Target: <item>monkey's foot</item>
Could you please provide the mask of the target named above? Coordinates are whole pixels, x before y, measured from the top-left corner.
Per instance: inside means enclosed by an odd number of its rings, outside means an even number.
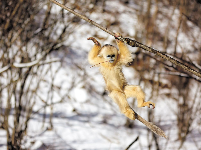
[[[131,108],[127,108],[123,113],[125,114],[125,116],[132,120],[135,120],[135,113]]]
[[[100,44],[94,37],[90,37],[86,39],[88,40],[92,40],[95,44],[96,45],[100,45]]]
[[[147,101],[148,102],[144,102],[142,105],[142,107],[145,107],[146,106],[150,108],[150,105],[152,105],[153,109],[155,108],[155,104],[153,102]]]

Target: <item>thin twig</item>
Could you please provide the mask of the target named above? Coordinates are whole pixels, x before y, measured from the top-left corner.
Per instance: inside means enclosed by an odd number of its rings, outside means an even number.
[[[44,57],[42,57],[37,60],[31,61],[33,62],[23,63],[17,63],[15,62],[11,65],[6,66],[0,69],[0,74],[8,70],[9,69],[11,68],[9,67],[20,68],[27,68],[32,67],[36,65],[43,65],[52,63],[56,62],[60,62],[61,60],[56,58],[54,59],[42,61],[40,60]]]
[[[138,142],[139,137],[138,135],[137,138],[130,144],[128,146],[125,150],[128,150],[137,140]]]
[[[8,70],[11,66],[12,65],[7,65],[9,66],[6,66],[0,69],[0,74]]]
[[[54,59],[49,60],[41,61],[41,58],[38,58],[40,59],[31,62],[25,63],[15,63],[17,62],[13,63],[13,67],[18,68],[25,68],[32,67],[36,65],[43,65],[52,63],[56,62],[60,62],[61,60],[56,58]]]

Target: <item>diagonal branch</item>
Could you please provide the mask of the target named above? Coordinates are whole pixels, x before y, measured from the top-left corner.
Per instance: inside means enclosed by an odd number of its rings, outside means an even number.
[[[197,76],[201,78],[201,73],[184,64],[177,60],[169,56],[168,55],[161,52],[153,48],[147,46],[135,40],[132,40],[128,38],[124,38],[124,39],[128,45],[132,46],[133,47],[139,47],[149,52],[153,53],[158,56],[160,56],[160,57],[165,59],[171,62],[177,66],[178,66],[189,72],[190,72]]]
[[[135,40],[130,39],[128,38],[124,38],[120,36],[118,38],[115,33],[103,27],[99,24],[91,20],[85,16],[78,13],[68,7],[67,7],[60,3],[55,0],[49,0],[52,2],[56,4],[66,10],[72,13],[82,19],[99,28],[109,34],[120,40],[125,42],[127,44],[133,47],[138,47],[143,49],[149,52],[154,53],[154,54],[163,58],[184,69],[185,70],[192,73],[193,74],[201,78],[201,73],[184,64],[177,60],[172,57],[169,56],[159,51],[154,49],[154,48],[149,47]]]
[[[137,140],[138,142],[139,137],[138,135],[137,138],[130,144],[129,145],[125,150],[128,150]]]

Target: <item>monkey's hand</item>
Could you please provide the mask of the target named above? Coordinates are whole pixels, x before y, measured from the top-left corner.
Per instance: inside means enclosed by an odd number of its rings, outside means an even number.
[[[94,43],[94,44],[99,46],[100,44],[94,37],[90,37],[86,39],[88,40],[92,40]]]
[[[119,33],[115,33],[115,38],[117,43],[121,42],[120,41],[118,38],[118,37],[122,37],[123,36]]]
[[[152,105],[153,109],[155,108],[155,104],[152,102],[148,101],[146,102],[145,102],[141,105],[144,105],[142,107],[146,106],[150,108],[150,105]]]

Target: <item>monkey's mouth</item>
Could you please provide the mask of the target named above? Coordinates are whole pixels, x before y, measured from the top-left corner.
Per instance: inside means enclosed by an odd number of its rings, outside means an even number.
[[[115,61],[113,60],[109,60],[110,63],[113,63]]]

